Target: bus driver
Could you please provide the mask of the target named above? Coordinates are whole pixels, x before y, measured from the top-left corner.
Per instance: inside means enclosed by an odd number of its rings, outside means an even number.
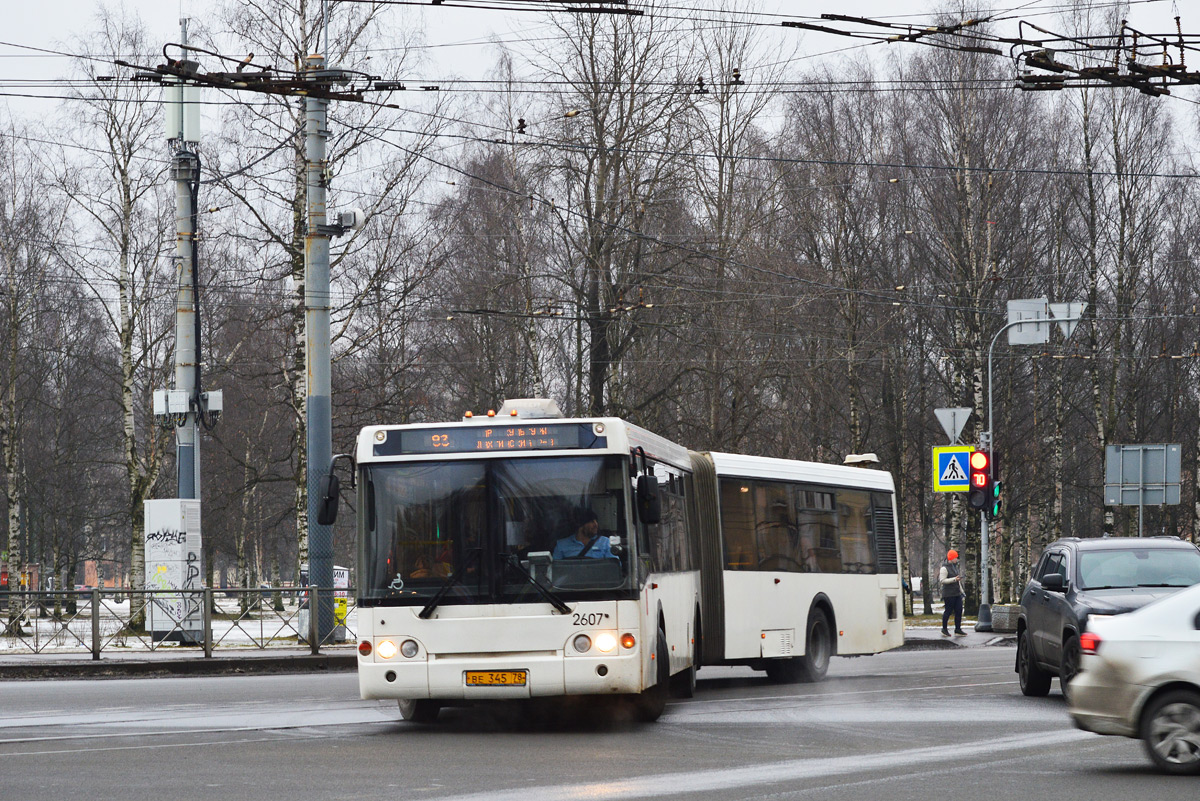
[[[616,558],[611,550],[609,537],[600,536],[598,518],[595,512],[587,508],[581,508],[574,514],[574,522],[577,528],[575,533],[557,541],[551,557],[556,560],[571,558]]]

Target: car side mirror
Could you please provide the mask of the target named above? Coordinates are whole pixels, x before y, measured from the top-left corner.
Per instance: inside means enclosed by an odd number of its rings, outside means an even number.
[[[1065,592],[1067,588],[1067,583],[1063,575],[1056,573],[1044,576],[1041,580],[1042,588],[1045,590],[1055,592]]]
[[[324,526],[334,524],[337,518],[340,493],[340,482],[336,475],[331,472],[320,477],[318,484],[318,491],[319,503],[317,511],[317,523]]]
[[[659,492],[659,486],[657,478],[651,474],[643,474],[638,477],[636,492],[636,501],[638,517],[640,521],[646,524],[658,524],[661,520],[661,500]]]

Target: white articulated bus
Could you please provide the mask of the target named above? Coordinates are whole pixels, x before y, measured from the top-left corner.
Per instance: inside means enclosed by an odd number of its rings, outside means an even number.
[[[832,653],[874,653],[902,643],[891,476],[879,471],[691,451],[618,418],[562,419],[552,401],[509,401],[498,414],[454,423],[367,427],[360,433],[354,457],[357,486],[359,677],[362,698],[397,699],[403,718],[429,722],[447,704],[566,695],[610,695],[631,699],[640,718],[653,721],[663,712],[669,690],[686,697],[695,690],[695,670],[703,664],[750,664],[781,680],[820,679]],[[336,516],[337,482],[330,474],[323,484],[322,523]]]
[[[702,664],[748,664],[781,681],[816,681],[824,677],[831,655],[874,654],[903,645],[904,632],[893,479],[886,471],[789,460],[718,453],[692,453],[698,505],[697,538],[702,564]]]

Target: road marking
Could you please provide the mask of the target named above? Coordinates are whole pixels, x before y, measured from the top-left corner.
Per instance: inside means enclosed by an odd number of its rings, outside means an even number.
[[[887,753],[773,762],[744,767],[654,775],[617,781],[537,786],[437,797],[437,801],[592,801],[670,796],[686,793],[707,793],[738,788],[834,776],[895,767],[908,767],[925,760],[944,760],[947,746],[938,745]],[[1076,730],[1063,730],[1030,735],[1019,735],[955,745],[953,751],[955,760],[991,756],[999,752],[1069,744],[1099,736]]]
[[[117,731],[110,730],[144,722],[140,721],[115,721],[109,724],[88,724],[89,730],[59,735],[33,735],[21,737],[0,738],[0,745],[54,741],[65,741],[85,739],[155,737],[263,731],[280,731],[353,725],[398,725],[398,719],[385,717],[380,711],[368,708],[363,709],[339,711],[337,715],[327,715],[322,719],[315,719],[305,714],[297,716],[279,715],[256,725],[201,726],[189,727],[182,725],[164,730],[146,730],[128,729]],[[20,752],[8,752],[5,756],[13,757],[25,755]],[[155,720],[149,722],[157,724],[161,721]]]
[[[1015,685],[1018,681],[1014,678],[1007,681],[955,684],[944,684],[932,686],[895,688],[872,690],[854,690],[831,692],[818,692],[798,694],[715,699],[709,699],[678,701],[668,704],[675,711],[682,711],[688,708],[714,704],[739,703],[785,700],[808,701],[848,696],[882,694],[896,694],[915,691],[933,691],[944,692],[950,689],[964,689],[995,686]]]
[[[263,737],[261,738],[247,738],[228,740],[197,742],[140,744],[131,746],[92,747],[41,751],[17,752],[5,754],[7,758],[19,757],[31,757],[56,756],[77,753],[96,753],[120,751],[129,751],[156,750],[176,748],[193,748],[209,746],[225,746],[261,742],[271,742],[278,741],[279,737]]]

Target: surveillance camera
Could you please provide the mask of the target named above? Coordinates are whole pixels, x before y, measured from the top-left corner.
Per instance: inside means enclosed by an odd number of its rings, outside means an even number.
[[[365,224],[366,219],[365,212],[361,209],[357,208],[353,208],[347,211],[343,211],[338,214],[338,224],[347,229],[356,231],[362,229]]]

